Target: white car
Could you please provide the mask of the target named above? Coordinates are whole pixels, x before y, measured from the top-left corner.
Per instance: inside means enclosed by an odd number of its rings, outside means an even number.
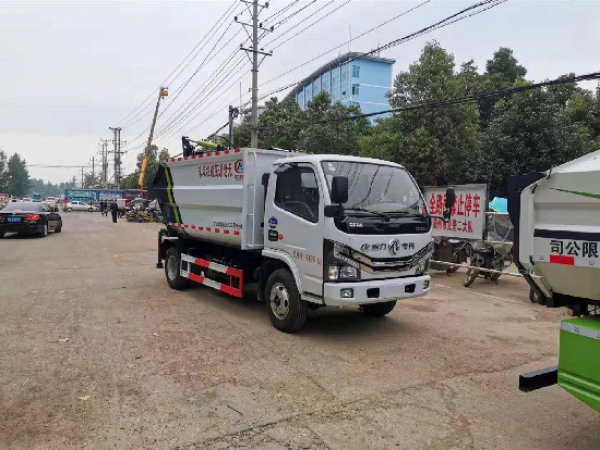
[[[90,204],[85,202],[77,201],[72,201],[67,203],[66,207],[63,209],[67,212],[76,211],[84,211],[93,212],[93,206]]]
[[[23,197],[22,202],[33,202],[32,198],[24,198]]]

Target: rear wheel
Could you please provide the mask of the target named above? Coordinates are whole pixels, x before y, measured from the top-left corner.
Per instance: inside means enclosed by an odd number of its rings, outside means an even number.
[[[188,280],[180,275],[181,254],[175,247],[171,247],[166,253],[165,264],[165,272],[168,283],[171,288],[176,290],[180,290],[185,289],[188,285]]]
[[[306,302],[302,300],[292,274],[286,269],[277,269],[269,277],[266,284],[266,302],[270,319],[274,326],[281,331],[289,333],[294,332],[303,327],[307,319],[308,313],[308,306]]]
[[[389,301],[389,302],[361,305],[360,310],[366,314],[375,317],[382,317],[392,312],[396,305],[396,301]]]
[[[48,223],[46,222],[43,227],[42,231],[38,234],[42,237],[47,237],[48,235]]]
[[[2,239],[5,235],[5,231],[0,231],[0,239]]]
[[[66,212],[72,212],[73,211],[72,208],[68,208],[67,207]]]

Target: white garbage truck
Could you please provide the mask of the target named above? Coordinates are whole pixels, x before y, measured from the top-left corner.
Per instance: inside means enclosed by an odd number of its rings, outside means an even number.
[[[567,307],[574,317],[561,323],[558,365],[522,375],[520,379],[520,388],[524,391],[531,391],[556,383],[600,413],[600,150],[544,172],[514,177],[509,181],[509,197],[508,207],[514,227],[514,259],[531,287],[531,299],[551,307]]]
[[[207,144],[184,138],[184,151],[181,157],[168,159],[159,169],[154,185],[166,226],[158,235],[158,268],[164,267],[168,284],[174,289],[184,289],[192,283],[203,284],[235,297],[243,297],[247,284],[255,284],[259,301],[265,301],[272,324],[284,332],[294,332],[304,325],[309,310],[325,306],[356,306],[369,315],[384,316],[393,310],[397,300],[426,294],[430,288],[429,264],[432,254],[432,217],[428,214],[422,193],[410,173],[401,165],[380,160],[350,156],[303,154],[279,150],[243,149],[205,149]],[[451,187],[447,193],[445,219],[454,201],[454,192]]]

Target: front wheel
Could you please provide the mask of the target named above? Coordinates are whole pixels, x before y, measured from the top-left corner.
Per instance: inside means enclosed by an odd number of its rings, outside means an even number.
[[[463,283],[464,286],[467,287],[471,286],[479,274],[479,270],[469,268],[465,276]],[[482,267],[482,262],[480,258],[475,255],[471,260],[470,265],[476,267]]]
[[[382,317],[392,312],[396,305],[396,301],[385,302],[372,304],[361,305],[360,310],[366,314],[375,317]]]
[[[277,269],[269,277],[266,284],[266,290],[265,295],[269,316],[273,325],[281,331],[288,333],[294,332],[302,328],[307,320],[308,312],[308,306],[306,302],[302,300],[292,274],[287,269]]]
[[[62,230],[62,222],[61,220],[56,228],[55,228],[54,232],[56,233],[60,233]]]
[[[169,285],[172,289],[177,290],[181,290],[185,289],[188,285],[188,280],[181,276],[180,268],[181,260],[181,254],[176,248],[172,247],[166,252],[165,270],[165,274]]]
[[[5,231],[0,231],[0,239],[2,239],[5,235]]]

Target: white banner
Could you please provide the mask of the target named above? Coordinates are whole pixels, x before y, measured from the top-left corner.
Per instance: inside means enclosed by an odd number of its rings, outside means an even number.
[[[433,235],[463,239],[474,240],[483,240],[485,232],[486,214],[488,201],[487,196],[488,188],[486,184],[478,185],[464,185],[454,186],[456,197],[455,203],[452,209],[452,216],[449,222],[445,223],[439,219],[433,219]],[[424,188],[425,198],[430,214],[442,216],[445,203],[446,186],[428,186]]]

